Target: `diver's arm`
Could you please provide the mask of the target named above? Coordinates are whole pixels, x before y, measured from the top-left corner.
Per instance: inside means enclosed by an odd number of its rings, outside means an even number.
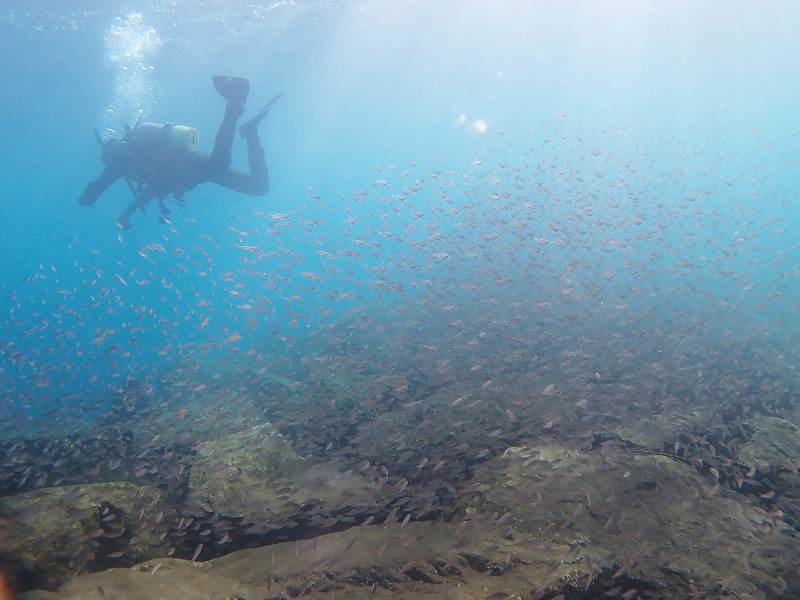
[[[89,206],[95,203],[103,192],[119,178],[119,175],[113,170],[106,168],[98,178],[90,182],[86,187],[79,199],[80,206]]]

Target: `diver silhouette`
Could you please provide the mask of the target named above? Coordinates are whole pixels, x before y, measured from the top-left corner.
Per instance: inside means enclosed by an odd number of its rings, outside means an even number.
[[[224,116],[217,132],[211,155],[198,151],[198,132],[192,127],[167,123],[138,122],[134,127],[126,127],[121,136],[103,140],[97,132],[97,138],[102,147],[102,158],[105,168],[100,176],[88,184],[79,199],[80,206],[92,206],[107,188],[121,177],[126,181],[134,196],[133,202],[124,209],[117,219],[117,224],[127,230],[130,226],[130,216],[138,208],[143,209],[149,201],[155,199],[160,206],[160,222],[168,222],[169,212],[164,201],[170,194],[178,204],[184,204],[184,193],[205,182],[211,182],[241,193],[259,196],[265,195],[269,188],[268,172],[263,148],[258,135],[258,127],[282,94],[277,94],[255,115],[241,125],[239,131],[246,141],[249,167],[249,174],[231,168],[231,153],[237,122],[243,112],[250,86],[248,79],[226,76],[213,76],[214,87],[227,102]]]

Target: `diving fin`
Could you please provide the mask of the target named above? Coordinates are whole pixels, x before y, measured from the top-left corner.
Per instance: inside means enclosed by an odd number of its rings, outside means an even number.
[[[227,100],[236,100],[245,101],[250,89],[250,83],[248,79],[239,77],[229,76],[223,76],[217,75],[212,77],[213,83],[216,90],[221,96]]]
[[[282,96],[283,92],[279,92],[255,115],[243,123],[239,128],[241,135],[245,137],[254,133],[260,123],[267,115],[273,107]]]

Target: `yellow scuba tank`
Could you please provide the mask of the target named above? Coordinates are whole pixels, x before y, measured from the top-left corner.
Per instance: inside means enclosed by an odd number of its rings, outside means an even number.
[[[195,127],[165,123],[141,122],[131,130],[129,138],[131,143],[149,148],[162,147],[182,151],[195,151],[199,144],[199,136]]]

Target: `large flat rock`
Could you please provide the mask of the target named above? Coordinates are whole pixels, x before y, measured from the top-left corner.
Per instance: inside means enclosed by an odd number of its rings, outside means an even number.
[[[569,582],[588,582],[602,572],[604,559],[594,554],[594,562],[587,562],[567,545],[541,544],[534,538],[518,532],[506,540],[499,534],[500,526],[484,518],[461,523],[399,523],[362,526],[308,540],[239,551],[202,564],[170,559],[155,559],[129,569],[118,569],[82,576],[65,585],[56,593],[29,592],[20,600],[153,600],[207,600],[216,593],[218,598],[286,598],[300,596],[307,598],[447,598],[526,597],[534,590],[549,590],[554,597]]]
[[[203,600],[211,598],[228,599],[234,598],[249,599],[259,599],[263,597],[256,588],[228,579],[223,576],[205,573],[188,561],[166,558],[157,560],[132,568],[123,569],[118,568],[96,573],[87,574],[77,578],[64,585],[56,592],[33,591],[22,595],[20,600]]]

